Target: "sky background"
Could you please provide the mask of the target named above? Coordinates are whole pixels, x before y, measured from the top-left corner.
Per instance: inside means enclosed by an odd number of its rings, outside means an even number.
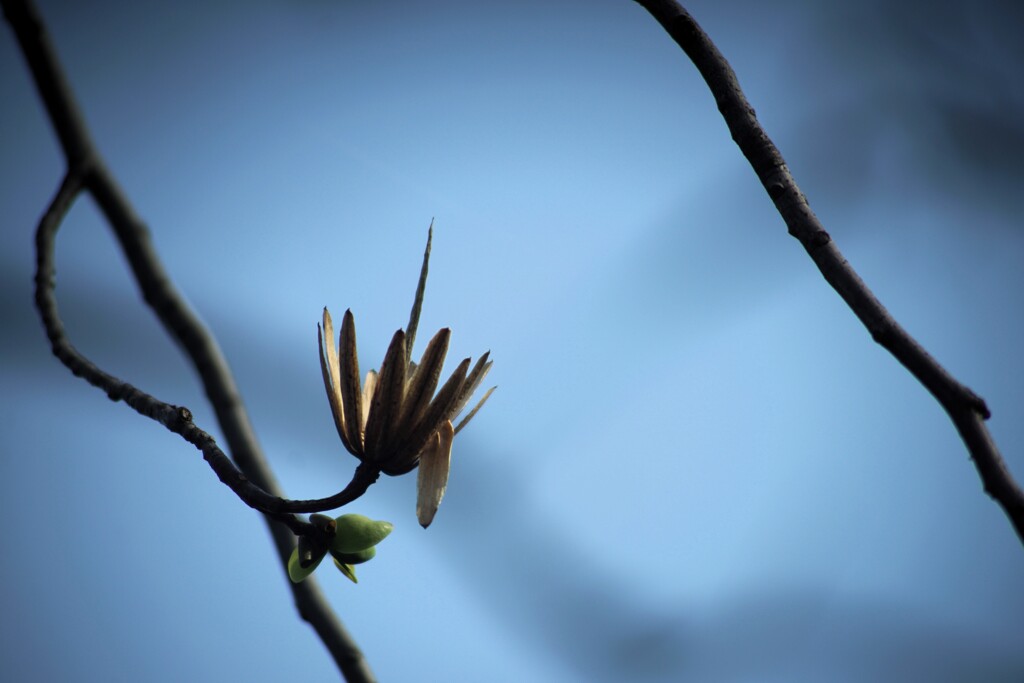
[[[495,396],[455,443],[449,492],[428,532],[415,520],[415,477],[384,478],[349,509],[396,524],[354,586],[327,565],[315,575],[382,681],[1020,681],[1024,676],[1024,551],[1001,510],[987,497],[954,429],[936,402],[867,334],[792,238],[733,142],[696,70],[656,22],[633,2],[279,2],[247,3],[43,2],[40,7],[100,150],[153,235],[167,269],[218,339],[231,364],[267,456],[286,492],[296,498],[327,496],[345,486],[356,462],[337,441],[316,358],[315,328],[323,306],[355,312],[363,367],[378,366],[392,332],[407,321],[428,223],[436,224],[418,351],[440,326],[453,329],[449,361],[492,351]],[[331,680],[334,666],[310,628],[298,619],[263,522],[222,486],[192,446],[76,379],[50,355],[32,301],[33,229],[61,179],[63,159],[7,24],[0,34],[0,275],[2,279],[0,516],[6,521],[0,599],[0,678],[7,680]],[[1024,357],[1019,353],[1024,285],[1024,79],[1024,6],[1009,2],[747,2],[686,4],[723,51],[825,228],[890,311],[951,372],[989,401],[992,433],[1019,482],[1024,479]],[[220,434],[194,375],[143,303],[92,200],[81,199],[57,240],[58,300],[72,342],[103,368],[169,402],[189,406],[201,428]]]

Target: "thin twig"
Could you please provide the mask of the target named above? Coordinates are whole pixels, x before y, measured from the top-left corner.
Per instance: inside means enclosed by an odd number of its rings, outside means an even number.
[[[886,349],[918,379],[945,409],[966,445],[987,493],[1004,509],[1020,540],[1024,544],[1024,494],[1011,475],[985,424],[990,415],[984,400],[954,378],[904,330],[877,299],[846,260],[812,211],[788,169],[779,151],[762,128],[742,91],[732,68],[690,14],[674,0],[635,0],[653,15],[693,62],[708,85],[733,138],[749,162],[783,218],[791,235],[798,239],[826,279],[866,327],[874,340]]]
[[[0,0],[7,20],[17,38],[68,163],[67,175],[39,224],[37,235],[36,301],[54,353],[75,374],[104,390],[112,400],[122,400],[136,411],[157,421],[198,447],[222,481],[233,480],[233,488],[250,506],[256,501],[284,525],[267,521],[284,568],[296,542],[291,530],[305,534],[309,525],[285,513],[298,509],[331,509],[308,504],[323,501],[286,501],[262,455],[229,368],[217,344],[175,288],[150,243],[148,232],[106,167],[93,142],[36,8],[28,0]],[[53,256],[57,229],[79,192],[91,192],[119,241],[144,298],[171,335],[182,346],[198,372],[238,467],[219,449],[211,437],[194,425],[187,409],[167,404],[101,370],[76,350],[65,335],[56,304]],[[375,680],[359,648],[331,610],[315,582],[309,579],[297,585],[289,581],[300,616],[313,626],[348,682]],[[358,469],[349,487],[326,501],[336,502],[348,496],[357,497],[377,477],[373,472]]]
[[[111,400],[124,402],[139,413],[160,423],[199,449],[220,480],[226,484],[247,504],[283,523],[296,535],[312,534],[312,526],[287,512],[317,512],[337,508],[359,497],[380,475],[374,468],[361,464],[349,485],[341,492],[325,499],[292,501],[267,492],[239,470],[219,447],[211,436],[193,423],[191,413],[187,408],[168,404],[102,370],[81,354],[68,340],[61,321],[55,294],[55,271],[53,259],[56,233],[78,193],[88,185],[88,176],[69,172],[43,217],[36,234],[36,303],[54,355],[76,375],[102,390]]]
[[[198,448],[220,480],[232,489],[246,504],[283,522],[297,534],[309,533],[311,526],[284,513],[317,512],[338,508],[358,498],[380,475],[371,467],[357,468],[352,481],[340,492],[326,498],[303,500],[288,500],[264,490],[277,487],[267,470],[256,477],[271,485],[262,487],[241,471],[219,447],[213,437],[192,423],[190,410],[167,403],[103,371],[81,354],[66,338],[56,301],[54,257],[55,237],[63,219],[80,191],[89,191],[96,197],[113,225],[124,248],[134,255],[131,264],[138,280],[149,280],[143,290],[153,294],[152,307],[172,317],[182,335],[187,335],[193,343],[181,343],[193,359],[200,358],[208,368],[230,372],[214,340],[196,334],[191,324],[199,322],[191,311],[175,309],[182,301],[166,274],[154,270],[160,268],[141,223],[131,224],[130,208],[113,183],[112,178],[87,145],[80,145],[83,152],[77,164],[72,167],[40,223],[36,236],[37,264],[35,299],[54,354],[75,374],[104,391],[112,400],[124,402],[141,414],[157,421]],[[206,385],[212,402],[230,407],[238,400],[213,399],[233,393],[234,387],[224,387],[222,382],[211,382]]]

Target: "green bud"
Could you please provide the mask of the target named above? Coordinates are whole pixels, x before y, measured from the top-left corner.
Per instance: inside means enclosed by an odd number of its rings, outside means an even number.
[[[354,583],[359,583],[355,573],[353,565],[341,563],[336,558],[334,561],[336,567],[348,578]]]
[[[304,567],[302,565],[299,558],[299,550],[297,546],[293,551],[289,559],[287,567],[290,579],[295,583],[300,583],[311,574],[318,566],[323,558],[323,554]]]
[[[382,521],[374,521],[363,515],[357,514],[346,514],[336,518],[336,531],[331,548],[332,552],[345,553],[357,553],[371,548],[379,543],[391,533],[393,526],[390,522]]]
[[[334,559],[343,564],[355,565],[367,562],[376,555],[376,547],[371,547],[356,553],[342,553],[332,550],[331,554]]]
[[[322,558],[326,551],[318,549],[312,540],[307,536],[299,536],[297,546],[298,559],[301,567],[305,568]]]
[[[315,513],[310,515],[309,520],[316,528],[331,535],[335,532],[336,527],[334,519],[326,515]]]

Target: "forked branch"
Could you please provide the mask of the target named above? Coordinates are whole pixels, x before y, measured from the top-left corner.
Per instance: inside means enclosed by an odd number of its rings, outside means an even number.
[[[267,519],[283,568],[296,544],[293,533],[305,533],[309,525],[285,513],[301,510],[328,509],[349,496],[357,498],[376,477],[376,472],[360,468],[347,489],[325,501],[285,501],[262,454],[231,373],[215,340],[178,293],[152,247],[147,230],[116,183],[92,141],[38,12],[29,0],[0,0],[7,20],[17,38],[64,153],[69,168],[59,190],[41,220],[36,235],[37,252],[36,301],[54,354],[75,374],[104,390],[112,400],[123,400],[136,411],[157,421],[198,447],[220,478],[246,501],[289,527]],[[145,300],[174,339],[180,344],[197,370],[234,458],[233,463],[207,434],[194,425],[187,409],[167,404],[101,370],[71,346],[61,323],[55,297],[54,246],[58,227],[77,196],[84,191],[93,195],[123,250]],[[309,580],[298,584],[289,582],[300,616],[312,625],[348,681],[368,682],[375,679],[358,647],[329,607],[315,582]]]

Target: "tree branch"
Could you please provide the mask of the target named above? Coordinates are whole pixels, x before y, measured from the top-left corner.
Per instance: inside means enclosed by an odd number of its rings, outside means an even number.
[[[893,318],[848,263],[812,211],[788,169],[781,154],[758,122],[754,110],[745,97],[731,66],[688,12],[673,0],[635,0],[653,15],[692,61],[708,85],[733,138],[749,162],[783,218],[791,235],[799,240],[826,280],[843,299],[868,330],[874,340],[886,349],[919,380],[944,408],[960,434],[978,471],[985,490],[1004,510],[1022,543],[1024,539],[1024,494],[1011,475],[985,424],[991,415],[983,399],[955,379],[914,339]]]
[[[56,233],[79,192],[88,186],[88,177],[72,170],[67,176],[41,220],[36,236],[37,265],[35,299],[54,355],[75,374],[104,391],[111,400],[124,402],[139,413],[160,423],[198,448],[220,480],[227,485],[247,504],[283,523],[296,535],[314,534],[312,525],[285,513],[300,512],[317,512],[340,507],[357,498],[379,477],[377,468],[360,463],[349,485],[339,493],[324,499],[292,501],[267,492],[239,470],[210,435],[195,425],[189,409],[168,404],[105,372],[82,355],[68,340],[61,321],[55,295],[55,278],[54,257]]]
[[[279,487],[261,452],[231,372],[215,340],[179,294],[151,246],[148,231],[123,194],[96,149],[36,8],[28,0],[0,0],[7,20],[15,34],[59,140],[69,168],[58,191],[41,220],[37,232],[36,302],[54,353],[75,375],[104,390],[112,400],[123,400],[136,411],[157,421],[198,447],[219,477],[246,501],[284,524],[267,521],[284,569],[296,542],[292,533],[307,533],[308,524],[284,513],[301,509],[324,510],[359,496],[377,478],[373,471],[358,467],[352,483],[342,492],[322,501],[283,501]],[[218,447],[211,437],[193,424],[189,410],[160,401],[98,368],[73,347],[65,335],[56,303],[53,257],[57,229],[79,192],[91,192],[115,234],[146,302],[194,364],[233,454],[234,464]],[[359,648],[331,610],[314,580],[310,579],[298,584],[289,581],[300,616],[312,625],[348,681],[374,681],[374,677]]]

